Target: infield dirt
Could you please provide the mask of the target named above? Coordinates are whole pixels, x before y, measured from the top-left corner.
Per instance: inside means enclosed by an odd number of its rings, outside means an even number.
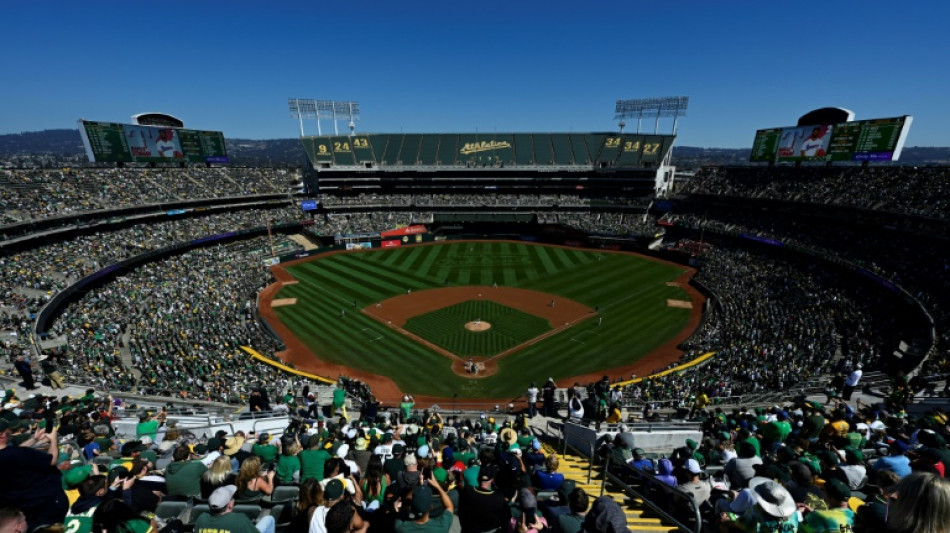
[[[287,349],[274,355],[301,370],[334,379],[341,374],[369,383],[376,397],[387,406],[398,405],[402,398],[402,393],[394,381],[386,376],[324,361],[307,347],[277,316],[271,305],[275,295],[287,284],[296,283],[295,278],[284,268],[296,262],[272,266],[271,270],[277,281],[261,291],[259,298],[259,312],[283,340]],[[679,286],[686,292],[692,305],[686,327],[652,352],[633,363],[561,379],[557,383],[564,388],[576,382],[585,383],[599,380],[603,375],[628,377],[632,375],[644,376],[656,369],[665,367],[678,361],[683,353],[676,347],[694,332],[700,322],[705,298],[688,283],[696,270],[689,269],[669,283]],[[472,294],[492,294],[491,299],[505,305],[561,323],[598,316],[593,310],[576,302],[545,293],[530,291],[540,296],[525,308],[525,302],[514,303],[515,294],[526,290],[509,287],[469,286],[431,290],[458,290],[458,302],[472,299]],[[415,291],[410,295],[402,295],[383,301],[378,310],[373,304],[362,310],[377,314],[384,312],[404,324],[407,318],[432,310],[429,305],[414,298],[398,301],[405,297],[421,295],[431,291]],[[510,402],[512,398],[472,399],[436,397],[415,395],[416,405],[420,407],[438,403],[444,406],[456,401],[462,403],[486,405]],[[473,379],[490,375],[488,367],[503,357],[504,353],[484,359],[487,370],[475,375]],[[455,359],[453,370],[467,377],[473,376],[464,372],[464,361],[451,355]],[[649,258],[651,260],[684,268],[680,265]],[[319,257],[324,257],[348,251],[334,251]],[[448,304],[440,303],[438,309]]]

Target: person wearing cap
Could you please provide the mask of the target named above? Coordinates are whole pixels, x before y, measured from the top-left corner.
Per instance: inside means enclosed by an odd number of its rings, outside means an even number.
[[[837,533],[841,531],[850,531],[854,525],[855,513],[849,508],[848,503],[851,497],[851,492],[847,485],[836,479],[831,479],[824,484],[825,498],[828,508],[824,510],[815,510],[807,506],[802,505],[802,511],[804,515],[804,521],[798,530],[804,533]]]
[[[110,468],[121,465],[126,467],[127,469],[131,469],[133,461],[139,458],[142,452],[146,449],[141,441],[135,440],[137,441],[127,441],[121,448],[121,457],[114,459],[111,464]]]
[[[711,495],[711,487],[709,483],[701,479],[702,471],[698,461],[690,457],[684,464],[683,469],[687,481],[677,487],[682,491],[691,495],[698,506],[710,500]]]
[[[477,486],[466,486],[460,496],[459,509],[459,516],[461,527],[463,533],[482,533],[495,531],[507,526],[511,515],[508,503],[501,493],[493,489],[493,482],[498,469],[495,465],[484,465],[479,469]]]
[[[326,533],[364,533],[369,530],[370,522],[364,519],[351,502],[341,501],[332,506],[327,513],[325,520]]]
[[[315,509],[311,517],[309,528],[309,533],[327,533],[326,524],[326,518],[331,508],[338,503],[343,502],[347,499],[347,492],[343,481],[339,479],[331,479],[323,486],[323,504]]]
[[[634,448],[632,451],[633,458],[628,462],[629,465],[636,469],[642,470],[651,474],[655,474],[655,466],[653,461],[645,457],[646,453],[642,448]]]
[[[261,462],[265,464],[272,464],[276,459],[280,451],[280,440],[274,439],[268,432],[262,432],[259,436],[256,442],[252,445],[251,453],[260,458]]]
[[[107,496],[114,498],[122,497],[120,491],[109,491],[107,479],[105,475],[94,474],[87,477],[78,483],[79,497],[76,502],[72,505],[63,522],[64,530],[77,533],[90,533],[101,528],[94,527],[94,515],[99,506],[105,502]]]
[[[755,475],[754,466],[763,463],[762,458],[756,455],[755,447],[747,440],[739,441],[737,458],[731,460],[724,466],[724,473],[729,476],[731,486],[735,488],[745,488],[748,482]]]
[[[274,533],[276,526],[274,517],[270,516],[261,517],[255,525],[245,514],[232,512],[235,502],[234,498],[238,488],[232,484],[215,490],[209,498],[208,504],[210,508],[210,513],[205,513],[198,517],[194,527],[194,533]]]
[[[302,482],[308,479],[315,479],[318,481],[322,481],[324,477],[324,467],[327,460],[331,458],[330,452],[322,446],[323,442],[318,433],[308,437],[307,448],[298,454],[301,463],[300,480]]]
[[[582,525],[582,533],[627,533],[630,531],[627,525],[627,519],[623,510],[619,504],[609,496],[604,495],[596,499],[588,512]]]
[[[411,520],[395,520],[395,533],[448,533],[454,521],[454,505],[446,492],[434,477],[430,476],[422,485],[413,487],[409,503]],[[434,492],[438,494],[444,511],[437,516],[431,516]]]

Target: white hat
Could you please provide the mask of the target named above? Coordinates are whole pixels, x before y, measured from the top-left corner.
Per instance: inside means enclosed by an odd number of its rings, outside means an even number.
[[[345,443],[339,446],[336,453],[337,457],[341,458],[345,458],[349,450],[349,445]]]
[[[690,473],[697,474],[701,474],[702,470],[697,460],[690,458],[685,462],[685,467]]]
[[[758,484],[753,490],[753,493],[759,506],[768,514],[774,517],[784,519],[790,517],[797,509],[797,504],[787,490],[779,484],[772,480],[768,480]]]

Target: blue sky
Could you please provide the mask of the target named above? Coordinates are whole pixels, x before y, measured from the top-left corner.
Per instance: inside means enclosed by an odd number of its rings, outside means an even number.
[[[678,145],[734,148],[750,146],[756,129],[794,124],[798,116],[817,107],[840,106],[853,110],[859,119],[911,114],[915,117],[907,146],[950,146],[950,31],[950,2],[924,0],[898,3],[873,0],[812,3],[713,1],[533,1],[267,2],[233,1],[94,2],[12,0],[4,3],[0,44],[8,52],[1,61],[5,83],[0,84],[0,133],[74,127],[77,118],[125,123],[134,112],[161,111],[179,116],[192,128],[222,130],[228,138],[284,138],[298,135],[298,124],[287,112],[287,97],[360,101],[362,112],[358,132],[605,131],[616,129],[613,112],[616,99],[682,95],[691,97],[688,116],[680,120]],[[305,125],[308,135],[317,132],[312,120]],[[660,131],[672,129],[665,120]]]

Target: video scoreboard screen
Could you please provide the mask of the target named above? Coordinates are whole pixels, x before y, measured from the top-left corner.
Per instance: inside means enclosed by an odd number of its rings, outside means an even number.
[[[163,127],[147,126],[79,120],[79,128],[88,157],[91,162],[176,162],[203,163],[229,163],[223,133],[215,131],[205,131]]]
[[[910,115],[899,117],[849,122],[831,125],[802,126],[757,130],[750,158],[751,162],[844,161],[895,161],[899,158],[913,119]]]

